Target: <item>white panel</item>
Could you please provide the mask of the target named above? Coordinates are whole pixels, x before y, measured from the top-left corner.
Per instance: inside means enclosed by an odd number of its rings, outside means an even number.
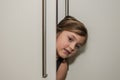
[[[47,0],[47,17],[46,15],[47,21],[47,26],[46,24],[47,28],[47,67],[48,77],[44,80],[56,80],[56,0]]]
[[[46,80],[42,78],[42,35],[42,0],[0,0],[0,80]],[[55,26],[55,19],[56,21],[55,14],[56,16],[55,9],[55,0],[48,0],[50,1],[48,14],[48,32],[48,47],[47,49],[49,53],[47,56],[48,56],[48,65],[47,63],[48,69],[47,68],[48,77],[45,79],[50,80],[55,80],[55,73],[56,67],[55,62],[56,56],[55,58],[56,53],[55,46],[55,38],[56,40],[55,33],[56,35]],[[51,3],[52,1],[52,5]],[[51,9],[51,13],[50,11]]]
[[[58,24],[65,16],[65,0],[58,0]]]
[[[75,59],[74,63],[71,64],[69,68],[68,75],[66,80],[120,80],[120,34],[120,1],[118,0],[70,0],[70,15],[74,16],[75,17],[84,23],[88,29],[89,36],[87,46],[85,51]]]
[[[0,6],[1,4],[0,11],[0,50],[0,80],[40,80],[41,76],[41,53],[42,49],[41,45],[42,43],[41,38],[42,40],[41,33],[41,14],[41,1],[37,0],[0,0]]]

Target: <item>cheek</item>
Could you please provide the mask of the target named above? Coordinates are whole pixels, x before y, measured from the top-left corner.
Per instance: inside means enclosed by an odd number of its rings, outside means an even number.
[[[75,52],[71,52],[73,53],[68,56],[71,57],[72,57],[77,54],[77,50],[73,51]]]
[[[68,43],[66,40],[67,39],[57,39],[56,44],[58,49],[59,48],[63,48],[67,47]]]
[[[62,41],[58,41],[56,44],[58,49],[61,49],[67,47],[67,44],[66,43]]]
[[[56,46],[59,51],[63,46],[63,41],[60,39],[59,38],[56,42]]]

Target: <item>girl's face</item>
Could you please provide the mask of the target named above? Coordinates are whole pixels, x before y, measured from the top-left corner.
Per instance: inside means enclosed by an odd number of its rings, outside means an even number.
[[[57,50],[57,53],[58,57],[65,58],[71,57],[71,56],[75,55],[78,49],[84,44],[85,38],[86,37],[80,36],[77,34],[73,32],[67,31],[63,31],[58,35],[56,43]]]

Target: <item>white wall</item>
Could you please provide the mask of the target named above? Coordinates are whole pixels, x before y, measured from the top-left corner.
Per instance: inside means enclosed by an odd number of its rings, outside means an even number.
[[[41,23],[40,25],[41,19],[41,11],[42,9],[39,4],[41,4],[41,1],[35,0],[29,0],[29,3],[28,0],[0,0],[0,80],[34,80],[34,79],[38,80],[40,79],[42,75],[41,60],[41,53],[40,55],[42,48],[40,44],[42,44],[41,33]]]
[[[85,24],[88,30],[89,35],[88,42],[86,46],[86,50],[81,53],[74,61],[75,62],[71,63],[69,68],[68,75],[66,80],[120,80],[120,40],[120,18],[120,0],[70,0],[70,15],[74,16]],[[59,9],[59,21],[62,17],[64,12],[62,10],[64,9]],[[64,0],[61,4],[60,2],[61,8],[64,4],[63,5]]]
[[[47,11],[46,16],[47,20],[46,21],[46,27],[47,27],[46,31],[47,39],[46,37],[47,43],[46,42],[47,45],[46,49],[47,55],[46,54],[47,57],[47,74],[48,74],[47,78],[44,79],[47,80],[56,80],[56,0],[46,0],[47,5],[46,10],[47,10],[46,13]]]
[[[47,14],[48,12],[46,19],[47,17],[47,33],[46,31],[47,37],[47,74],[48,74],[47,78],[42,78],[42,0],[0,0],[0,80],[55,80],[56,78],[56,43],[56,15],[56,1],[54,0],[47,0]]]

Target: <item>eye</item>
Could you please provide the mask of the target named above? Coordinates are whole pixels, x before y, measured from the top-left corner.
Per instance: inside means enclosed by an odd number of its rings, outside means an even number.
[[[76,49],[78,49],[82,46],[78,44],[77,44],[76,47]]]
[[[73,39],[73,38],[68,36],[68,38],[69,42],[75,41]]]

